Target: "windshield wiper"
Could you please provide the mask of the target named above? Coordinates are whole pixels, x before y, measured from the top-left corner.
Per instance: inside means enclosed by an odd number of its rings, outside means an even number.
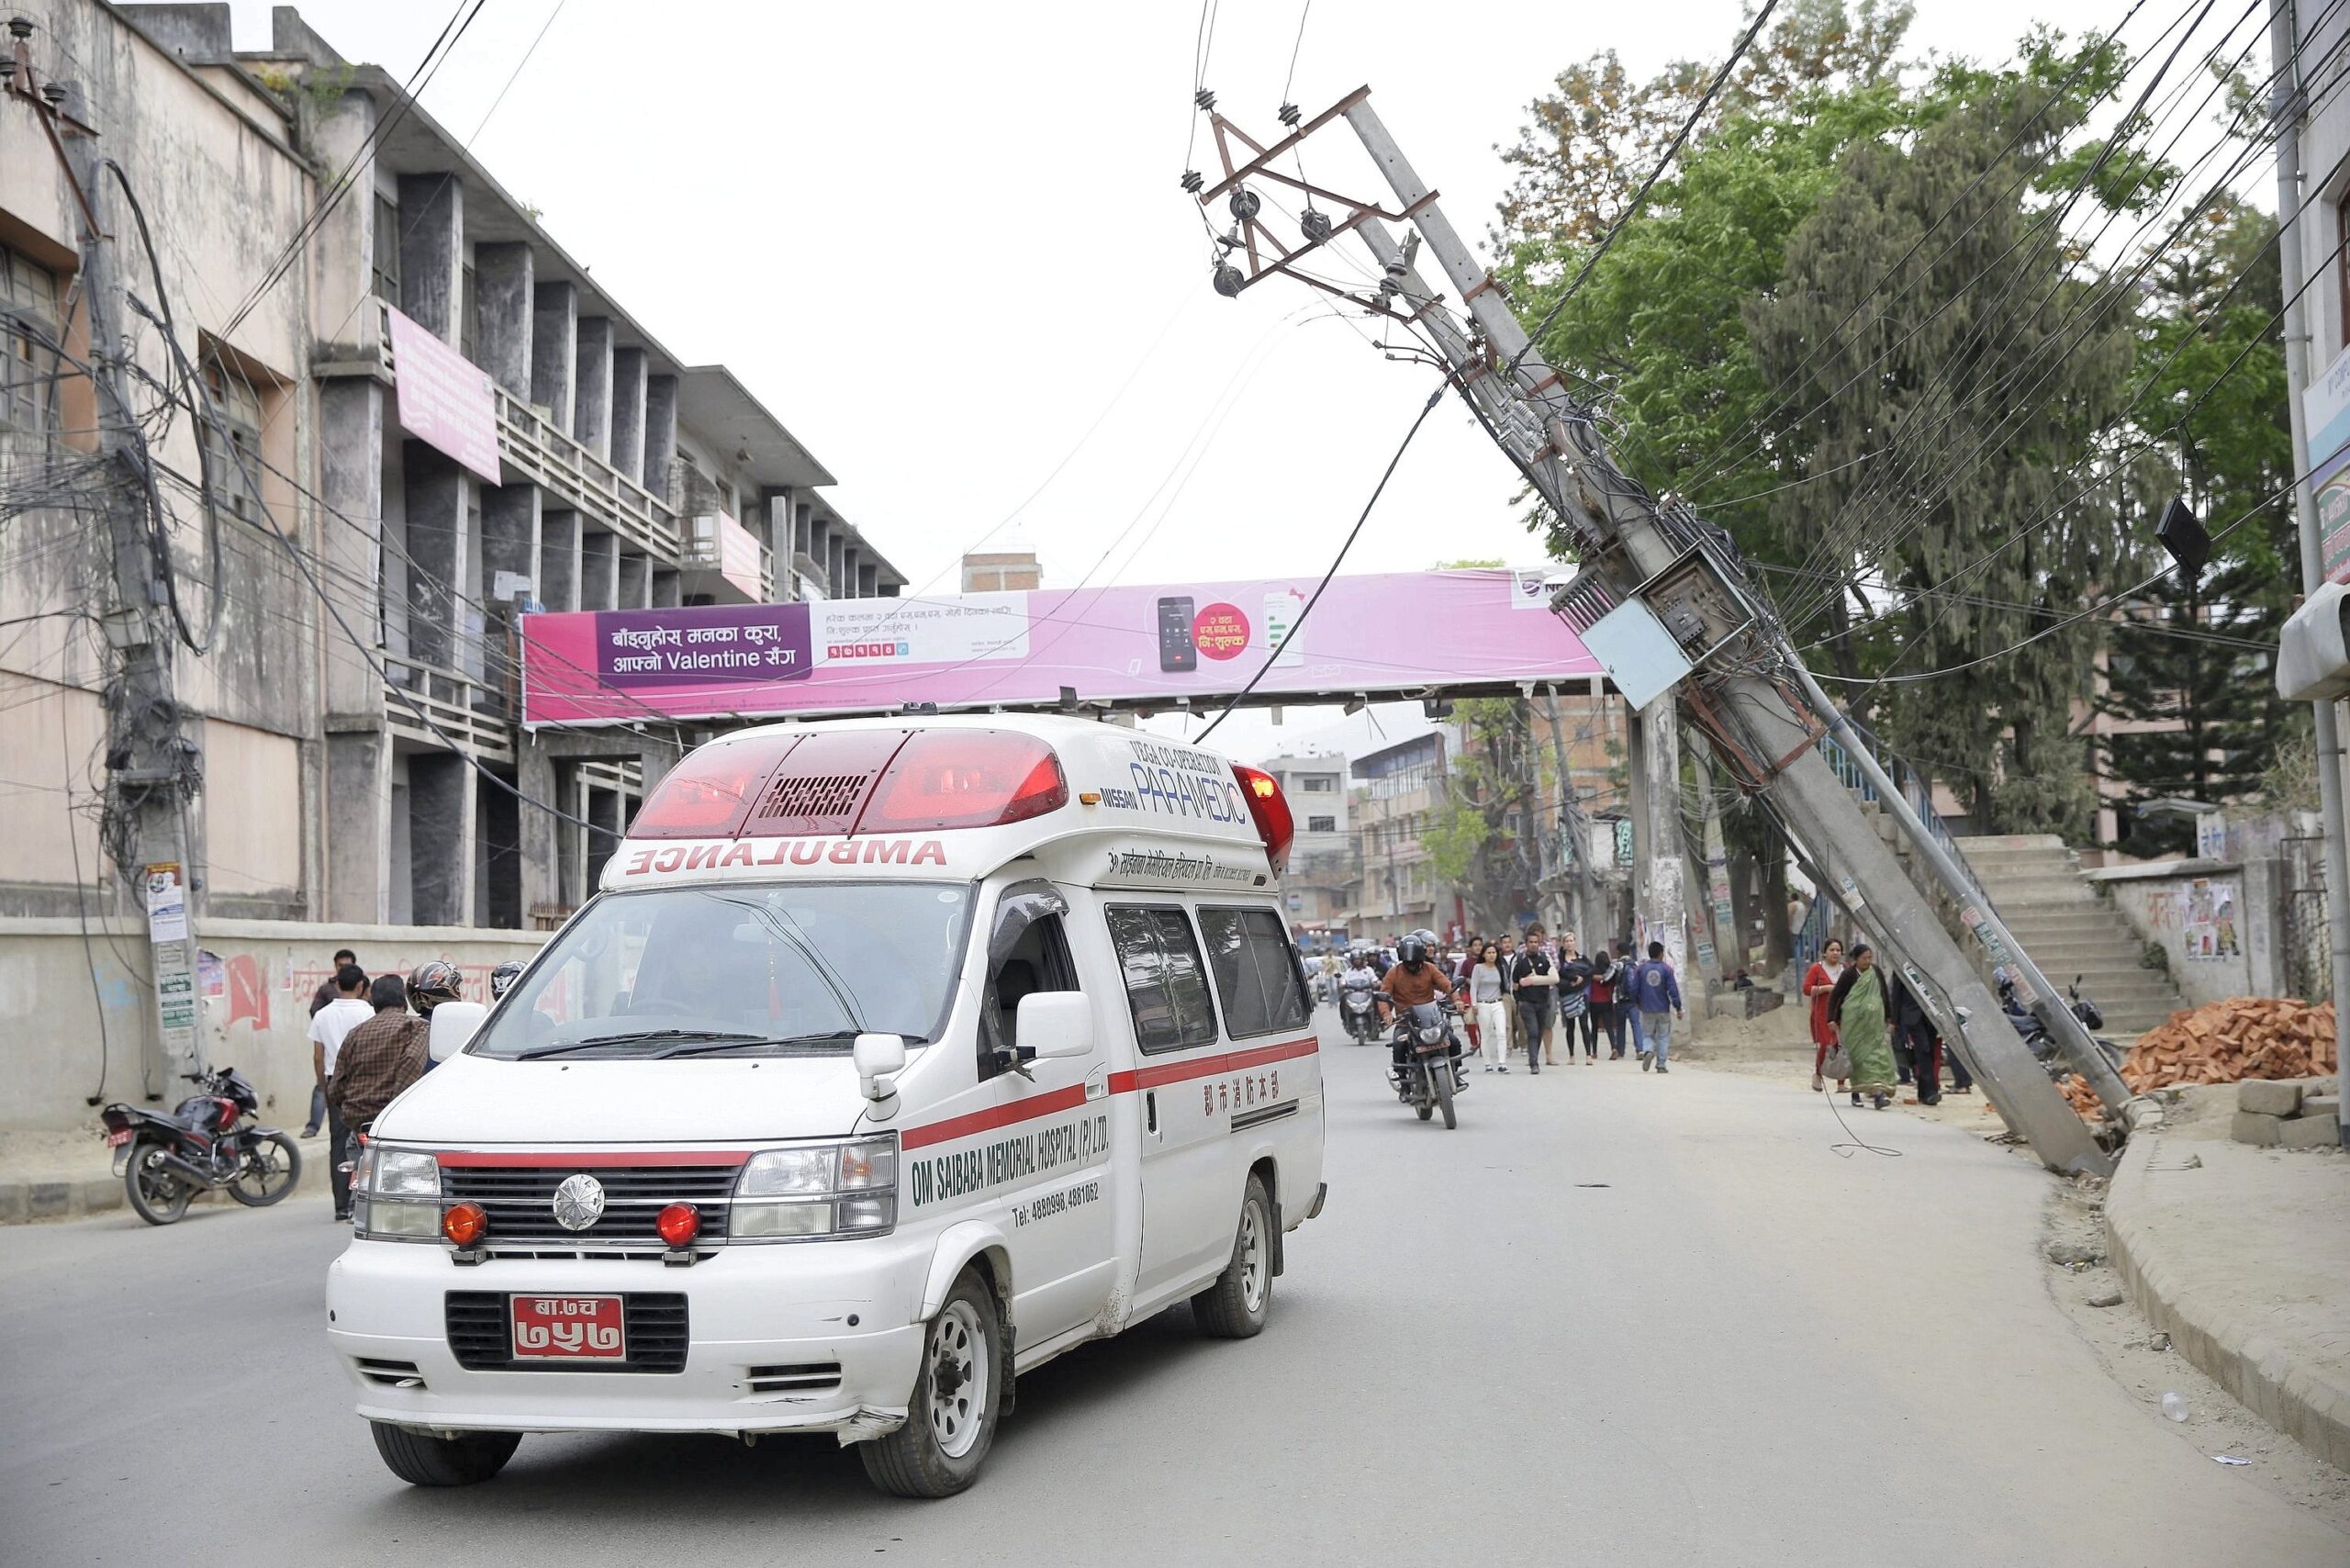
[[[668,1041],[691,1042],[706,1046],[726,1046],[764,1043],[761,1036],[743,1032],[669,1028],[616,1033],[529,1048],[508,1059],[526,1060],[610,1046]],[[649,1053],[655,1057],[669,1053]]]
[[[651,1054],[654,1060],[764,1047],[785,1047],[853,1042],[859,1031],[853,1029],[840,1029],[786,1036],[733,1038],[682,1044]]]

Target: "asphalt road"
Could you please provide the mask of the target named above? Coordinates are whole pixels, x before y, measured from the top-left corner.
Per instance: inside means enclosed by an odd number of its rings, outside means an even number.
[[[530,1439],[500,1479],[468,1491],[411,1491],[383,1471],[323,1340],[322,1272],[342,1242],[314,1187],[271,1212],[201,1209],[176,1228],[151,1231],[128,1215],[0,1231],[0,1563],[152,1562],[160,1551],[464,1564],[735,1564],[868,1561],[877,1553],[977,1563],[1409,1562],[1691,1564],[2343,1564],[2350,1537],[2210,1457],[2113,1383],[2054,1304],[2037,1250],[2046,1179],[2026,1162],[1953,1130],[1864,1112],[1866,1132],[1904,1157],[1835,1154],[1841,1133],[1818,1095],[1686,1065],[1664,1080],[1617,1064],[1474,1080],[1456,1133],[1420,1124],[1383,1097],[1371,1051],[1332,1047],[1329,1210],[1293,1237],[1268,1332],[1237,1345],[1197,1339],[1181,1308],[1029,1377],[979,1487],[945,1504],[897,1503],[871,1491],[856,1459],[823,1442],[592,1436]]]

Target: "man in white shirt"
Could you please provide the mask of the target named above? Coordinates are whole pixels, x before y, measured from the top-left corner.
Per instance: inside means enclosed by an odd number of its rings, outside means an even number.
[[[313,1045],[314,1075],[321,1094],[331,1078],[341,1045],[352,1029],[374,1017],[374,1010],[368,1001],[369,977],[354,964],[344,964],[334,973],[335,998],[312,1015],[308,1036]],[[345,1127],[330,1104],[329,1126],[330,1147],[329,1157],[335,1218],[347,1221],[350,1215]]]

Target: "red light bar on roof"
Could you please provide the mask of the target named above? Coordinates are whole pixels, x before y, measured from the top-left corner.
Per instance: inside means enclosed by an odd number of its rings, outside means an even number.
[[[858,834],[911,832],[1002,825],[1038,816],[1069,803],[1069,790],[1056,754],[1044,741],[1013,731],[944,728],[912,733],[880,778],[856,825]]]
[[[1293,815],[1277,779],[1266,771],[1236,763],[1232,768],[1259,831],[1273,870],[1278,874],[1285,869],[1286,857],[1294,836]]]
[[[733,836],[775,767],[798,743],[799,736],[753,736],[712,743],[688,754],[661,780],[627,830],[630,837],[677,838]]]

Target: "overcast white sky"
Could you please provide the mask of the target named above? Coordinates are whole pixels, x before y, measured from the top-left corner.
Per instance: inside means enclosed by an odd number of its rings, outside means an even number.
[[[492,0],[422,97],[436,118],[464,136],[505,92],[473,151],[647,327],[689,362],[726,362],[841,479],[834,499],[917,585],[952,591],[956,561],[1019,508],[1133,377],[1122,398],[1006,534],[1041,554],[1048,587],[1321,572],[1431,386],[1424,369],[1386,362],[1305,289],[1276,279],[1231,302],[1210,291],[1199,218],[1181,191],[1198,7],[1189,1],[837,4]],[[1611,46],[1643,73],[1676,55],[1723,53],[1740,25],[1740,0],[1655,0],[1641,6],[1513,2],[1462,10],[1379,0],[1318,0],[1308,17],[1291,95],[1310,114],[1360,84],[1460,230],[1482,241],[1506,178],[1493,145],[1511,140],[1525,106],[1566,63]],[[1454,401],[1419,436],[1348,563],[1349,571],[1409,570],[1456,558],[1538,559],[1511,501],[1514,474]],[[1225,0],[1214,31],[1207,83],[1242,124],[1271,130],[1300,17],[1298,0]],[[2036,17],[2082,29],[2122,12],[2115,0],[1921,0],[1912,46],[1999,58]],[[442,26],[454,0],[308,0],[300,12],[341,52],[408,76]],[[1337,716],[1292,709],[1285,728],[1241,713],[1216,738],[1244,756],[1295,743]],[[267,46],[270,4],[234,0],[239,47]],[[2172,8],[2152,6],[2135,31],[2160,29]],[[1340,148],[1342,125],[1308,143]],[[1204,137],[1192,164],[1215,169]]]

